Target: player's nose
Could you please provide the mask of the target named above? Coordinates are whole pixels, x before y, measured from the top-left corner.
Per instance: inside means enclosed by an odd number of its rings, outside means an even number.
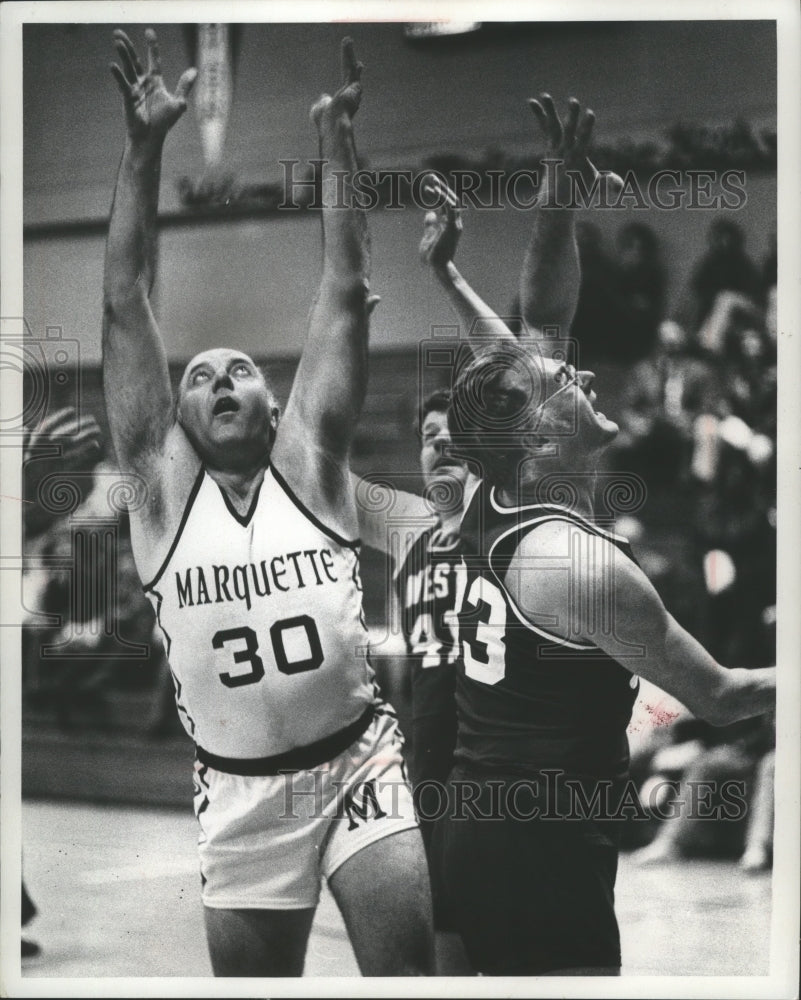
[[[435,447],[442,452],[446,451],[450,448],[451,442],[450,434],[447,428],[444,428],[438,432],[434,440]]]
[[[227,370],[220,370],[215,374],[212,385],[213,391],[216,392],[222,388],[233,389],[233,383]]]
[[[587,370],[581,370],[577,372],[582,389],[587,390],[591,387],[597,375],[593,371]]]

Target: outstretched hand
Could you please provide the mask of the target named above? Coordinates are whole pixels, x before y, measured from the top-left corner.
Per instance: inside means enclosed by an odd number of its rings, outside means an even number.
[[[73,407],[66,407],[47,415],[36,427],[27,429],[23,446],[23,488],[26,502],[24,522],[26,535],[29,539],[42,534],[60,515],[39,501],[40,486],[45,479],[53,475],[67,476],[89,472],[98,464],[102,455],[102,439],[100,427],[94,416],[80,414]]]
[[[113,32],[114,41],[122,66],[111,64],[110,69],[122,93],[129,136],[136,139],[162,139],[187,108],[187,98],[197,77],[197,70],[193,68],[187,69],[180,77],[174,94],[170,94],[163,82],[158,41],[154,31],[149,28],[144,32],[148,50],[148,66],[146,72],[142,67],[133,45],[126,33],[118,28]]]
[[[65,407],[47,415],[36,427],[26,431],[23,451],[25,461],[32,457],[37,449],[59,447],[59,461],[64,468],[71,471],[78,469],[90,468],[99,461],[101,452],[101,430],[95,417],[91,415],[83,415],[71,407]]]
[[[594,111],[587,109],[582,113],[579,101],[570,97],[564,126],[550,94],[544,93],[537,99],[530,99],[528,103],[538,122],[547,143],[547,158],[561,160],[564,166],[556,172],[562,184],[566,183],[565,171],[578,171],[592,185],[598,179],[607,186],[607,193],[622,190],[623,182],[620,176],[610,171],[599,171],[588,157],[588,149],[595,121]]]
[[[347,36],[341,43],[341,56],[343,84],[332,96],[325,93],[315,102],[310,111],[311,119],[321,133],[338,120],[351,120],[355,115],[360,105],[362,93],[361,77],[364,65],[356,59],[353,40]]]
[[[440,210],[427,212],[424,221],[424,232],[419,248],[421,260],[436,269],[444,267],[453,260],[463,227],[460,211],[455,193],[437,176],[432,174],[428,177],[424,186],[425,193],[437,196],[443,201]]]

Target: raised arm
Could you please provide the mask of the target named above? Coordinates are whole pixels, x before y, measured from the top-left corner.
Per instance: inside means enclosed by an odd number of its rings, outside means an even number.
[[[528,101],[546,140],[546,152],[531,237],[525,256],[520,282],[520,298],[522,315],[531,335],[536,338],[543,327],[559,327],[560,339],[568,336],[577,305],[580,280],[580,270],[575,230],[575,218],[581,189],[575,178],[579,178],[589,194],[605,185],[614,188],[623,183],[617,175],[599,172],[586,155],[595,119],[594,113],[588,109],[582,114],[579,102],[574,98],[570,99],[564,126],[549,94],[542,94],[538,100]]]
[[[362,64],[356,61],[352,40],[346,38],[342,44],[343,86],[332,96],[322,95],[310,112],[319,134],[322,175],[323,270],[320,286],[311,311],[308,334],[273,455],[284,466],[302,456],[310,459],[311,486],[316,476],[333,462],[341,471],[345,466],[366,391],[369,315],[378,298],[369,296],[370,247],[365,212],[356,205],[351,178],[358,167],[352,122],[360,104]],[[341,473],[335,476],[339,488],[346,488]],[[320,456],[324,458],[323,469],[317,468]]]
[[[567,638],[594,643],[636,675],[644,677],[678,699],[696,715],[718,726],[770,711],[775,705],[775,667],[754,669],[724,668],[669,614],[653,586],[639,567],[609,542],[561,521],[543,525],[527,536],[509,568],[506,582],[521,611],[535,623],[557,622],[546,627]]]
[[[453,261],[463,227],[461,214],[455,193],[436,175],[431,175],[425,191],[441,198],[442,205],[438,211],[431,211],[426,214],[424,222],[424,231],[419,250],[421,260],[430,267],[434,276],[444,291],[456,313],[471,345],[476,350],[488,341],[502,339],[514,339],[514,335],[503,321],[490,306],[486,304],[459,272]]]
[[[174,417],[166,354],[149,302],[155,272],[156,228],[162,149],[167,133],[183,113],[197,71],[189,68],[180,78],[174,96],[166,90],[162,77],[158,44],[155,33],[149,28],[145,33],[148,49],[148,70],[143,70],[131,41],[121,29],[113,33],[121,65],[110,66],[123,97],[127,133],[114,196],[106,250],[103,295],[103,383],[112,439],[123,471],[150,471],[151,458],[162,451]]]

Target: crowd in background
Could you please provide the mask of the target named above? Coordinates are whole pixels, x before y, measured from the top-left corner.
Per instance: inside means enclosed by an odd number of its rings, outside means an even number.
[[[605,248],[599,229],[591,223],[579,224],[582,285],[572,333],[581,346],[582,366],[615,365],[624,369],[624,396],[607,406],[622,430],[608,457],[609,469],[638,474],[647,486],[643,507],[618,522],[617,531],[631,538],[640,561],[670,610],[724,665],[759,666],[775,662],[776,472],[776,248],[772,246],[759,266],[749,255],[741,228],[719,217],[709,226],[708,247],[694,268],[681,305],[673,316],[666,313],[667,268],[656,232],[638,221],[620,227],[613,248]],[[80,498],[69,513],[37,521],[42,505],[32,504],[27,517],[25,599],[32,627],[23,630],[23,696],[26,722],[93,730],[132,731],[155,738],[180,733],[168,665],[151,610],[141,590],[132,557],[126,515],[108,509],[108,478],[114,474],[98,449],[85,461]],[[647,827],[651,856],[711,849],[741,853],[748,828],[744,867],[759,868],[769,864],[773,729],[760,719],[722,730],[685,718],[673,726],[656,727],[632,760],[632,774],[645,792],[664,776],[678,783],[740,776],[753,788],[752,798],[763,803],[744,823],[719,827],[657,818]],[[27,455],[25,495],[33,498],[58,461],[34,450]],[[633,833],[629,846],[642,846],[645,826]]]
[[[581,231],[582,289],[573,332],[590,367],[597,360],[629,363],[623,396],[615,416],[622,429],[607,457],[612,470],[638,474],[646,485],[646,501],[635,515],[618,520],[617,530],[633,540],[638,558],[671,612],[726,666],[756,667],[775,663],[777,358],[776,295],[777,263],[775,241],[759,267],[746,252],[744,232],[732,221],[717,219],[709,226],[707,250],[693,268],[689,288],[675,316],[665,315],[666,271],[656,234],[646,224],[630,223],[619,230],[614,254],[604,251],[597,228],[586,225]],[[740,854],[743,867],[753,871],[770,865],[775,732],[772,720],[756,719],[721,729],[683,717],[673,726],[653,727],[632,758],[632,774],[646,801],[651,790],[663,790],[651,828],[632,826],[630,847],[653,838],[638,854],[642,862],[697,852]],[[711,783],[717,795],[726,781],[744,781],[751,792],[749,813],[738,822],[697,822],[685,811],[676,819],[660,819],[670,812],[664,794],[687,798],[690,787]]]

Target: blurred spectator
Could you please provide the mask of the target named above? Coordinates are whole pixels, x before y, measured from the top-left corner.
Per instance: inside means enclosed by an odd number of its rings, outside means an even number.
[[[772,867],[775,793],[775,749],[771,749],[763,756],[757,768],[752,791],[749,820],[746,835],[745,848],[739,863],[741,870],[748,872],[759,872]]]
[[[656,342],[649,356],[635,366],[628,379],[619,420],[620,432],[614,446],[621,466],[642,476],[650,487],[675,486],[678,479],[687,477],[693,444],[693,430],[697,417],[703,413],[716,412],[720,395],[717,374],[709,364],[690,355],[687,350],[688,336],[679,324],[669,319],[658,325]]]
[[[572,336],[578,340],[581,348],[580,365],[585,366],[614,355],[614,345],[618,339],[619,302],[616,290],[616,266],[604,248],[602,235],[598,225],[584,221],[577,223],[576,230],[581,270],[581,281],[576,310],[571,330]]]
[[[760,300],[761,284],[759,272],[745,250],[745,238],[742,230],[737,224],[725,218],[717,218],[711,224],[708,231],[708,249],[693,270],[690,283],[693,301],[694,328],[699,328],[707,318],[720,291],[729,291],[739,293],[756,303]]]
[[[42,501],[41,487],[47,477],[91,471],[101,457],[100,429],[94,417],[80,415],[72,408],[63,408],[46,417],[35,427],[26,428],[23,440],[23,494],[26,501],[23,516],[23,554],[26,559],[35,547],[36,542],[57,520],[58,512]],[[37,909],[23,881],[21,885],[21,923],[24,928],[36,915]],[[21,958],[26,959],[36,958],[41,950],[38,943],[26,937],[21,938]],[[27,662],[25,639],[31,634],[23,628],[23,671]]]
[[[772,785],[769,769],[763,762],[770,759],[775,739],[773,719],[757,718],[719,729],[695,720],[687,720],[674,726],[674,742],[655,751],[650,763],[650,775],[640,788],[640,800],[658,819],[652,841],[630,856],[635,863],[646,864],[673,861],[689,856],[742,857],[741,864],[767,867],[765,841],[772,841],[772,823],[768,787]],[[754,808],[758,811],[757,821],[747,818]]]
[[[620,361],[642,358],[648,355],[656,344],[658,327],[664,316],[664,307],[666,276],[659,249],[658,239],[652,228],[643,223],[634,222],[624,225],[618,232],[616,241],[618,267],[616,276],[619,299],[620,321],[613,350]]]
[[[699,635],[703,632],[703,582],[689,527],[693,521],[694,484],[690,472],[694,426],[699,415],[716,409],[719,390],[714,370],[705,362],[686,353],[687,336],[677,323],[667,320],[659,324],[657,341],[650,355],[634,367],[628,376],[619,420],[620,432],[609,454],[610,468],[638,475],[647,487],[647,499],[637,518],[649,527],[644,533],[641,525],[626,525],[626,532],[637,541],[638,559],[672,614],[684,627]]]
[[[59,617],[60,626],[28,630],[25,645],[26,701],[32,708],[52,712],[60,727],[83,726],[106,729],[113,723],[109,701],[117,692],[147,689],[154,685],[160,654],[160,643],[153,643],[153,614],[139,584],[127,533],[121,529],[115,539],[94,530],[89,516],[91,502],[76,510],[78,520],[71,532],[55,525],[42,552],[44,562],[51,564],[34,598],[29,591],[30,611]]]
[[[776,490],[776,366],[769,341],[758,325],[741,319],[726,328],[718,363],[723,393],[716,412],[698,420],[692,469],[700,487],[694,525],[704,560],[710,599],[710,651],[729,666],[770,664],[774,657],[765,620],[775,602]]]
[[[716,295],[712,308],[697,331],[696,343],[703,356],[713,359],[719,358],[724,349],[724,345],[734,332],[747,328],[760,325],[762,321],[762,314],[756,303],[745,295],[729,291],[723,291]]]

